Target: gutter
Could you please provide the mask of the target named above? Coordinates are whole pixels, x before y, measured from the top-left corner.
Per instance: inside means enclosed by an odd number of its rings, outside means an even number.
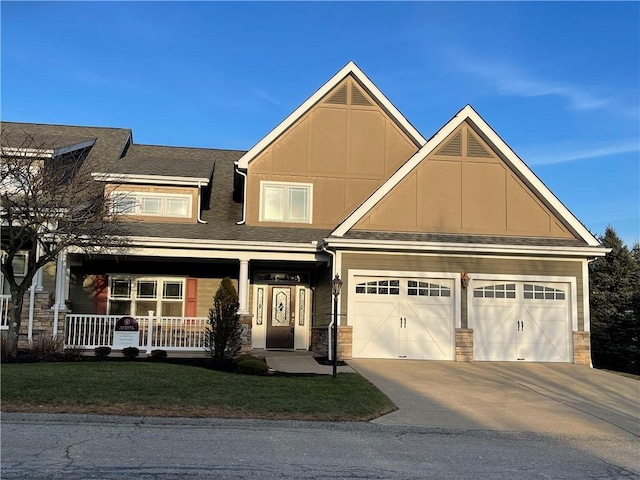
[[[246,220],[246,207],[247,185],[247,174],[241,171],[240,172],[238,161],[234,162],[235,168],[235,172],[244,177],[243,196],[242,219],[238,222],[236,222],[237,225],[241,225],[245,224]]]
[[[202,201],[202,192],[203,184],[200,182],[198,182],[198,197],[197,222],[201,224],[205,224],[209,223],[203,220],[202,221],[201,215],[202,207],[201,209]]]

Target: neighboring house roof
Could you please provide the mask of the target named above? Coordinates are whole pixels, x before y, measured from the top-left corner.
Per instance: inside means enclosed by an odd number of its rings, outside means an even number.
[[[49,149],[58,149],[84,143],[95,140],[87,158],[85,164],[89,166],[99,166],[119,157],[131,135],[131,129],[100,127],[93,127],[10,122],[2,121],[0,125],[4,142],[8,143],[7,147],[20,148]]]
[[[349,75],[353,76],[367,91],[371,97],[377,101],[407,134],[414,142],[419,147],[425,144],[426,140],[361,70],[354,62],[350,62],[322,86],[301,105],[245,154],[238,162],[239,168],[246,169],[251,161],[270,144],[289,128],[316,104],[322,97],[328,93]]]
[[[599,242],[583,225],[558,199],[469,104],[460,111],[434,135],[430,138],[426,144],[358,207],[330,234],[335,237],[344,237],[356,223],[360,220],[424,159],[436,148],[441,144],[443,140],[465,121],[490,145],[512,169],[547,206],[580,238],[589,246],[600,246]]]
[[[168,179],[172,177],[187,179],[194,179],[208,183],[217,160],[236,161],[246,152],[242,151],[213,149],[131,144],[123,157],[108,163],[102,171],[96,173],[97,178],[106,179],[110,176],[119,177],[119,181],[126,181],[128,176],[133,182],[149,177],[145,183],[151,183],[155,178],[162,177]]]

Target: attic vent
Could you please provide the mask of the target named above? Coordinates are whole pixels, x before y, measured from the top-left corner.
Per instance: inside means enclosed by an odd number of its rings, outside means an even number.
[[[347,103],[347,84],[343,84],[325,103],[335,104],[346,105]]]
[[[468,132],[468,156],[473,157],[492,157],[491,153],[488,152],[470,132]]]
[[[451,140],[438,151],[436,153],[437,155],[460,156],[462,155],[462,151],[461,132],[458,132]]]
[[[371,103],[358,88],[354,85],[352,85],[351,100],[351,105],[366,106],[370,106]]]

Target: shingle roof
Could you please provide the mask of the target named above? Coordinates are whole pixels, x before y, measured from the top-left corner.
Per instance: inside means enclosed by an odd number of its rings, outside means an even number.
[[[95,142],[85,162],[88,167],[103,165],[116,158],[120,155],[127,141],[131,135],[131,130],[120,128],[94,127],[8,122],[2,121],[0,125],[3,141],[10,147],[37,148],[53,148],[64,147],[95,139]]]
[[[212,149],[148,145],[132,144],[127,150],[125,156],[109,163],[106,169],[99,173],[105,173],[172,176],[199,178],[210,178],[216,160],[221,160],[233,162],[240,158],[246,152],[242,151]]]

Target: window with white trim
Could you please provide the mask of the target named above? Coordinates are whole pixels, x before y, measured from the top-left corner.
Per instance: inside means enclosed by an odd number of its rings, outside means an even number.
[[[26,274],[28,266],[28,252],[19,252],[14,256],[13,263],[14,275],[18,284],[22,282]],[[10,295],[10,290],[8,282],[4,280],[4,275],[0,274],[0,295]]]
[[[383,280],[366,282],[360,283],[356,285],[356,293],[359,294],[388,295],[400,295],[400,290],[399,285],[400,281],[396,279],[390,280]]]
[[[312,184],[276,182],[270,182],[262,181],[260,192],[260,221],[271,222],[300,223],[311,223],[312,199]]]
[[[523,292],[524,299],[551,300],[565,300],[565,292],[559,289],[554,288],[541,285],[528,284],[524,284],[524,294]]]
[[[137,277],[115,276],[110,278],[109,291],[109,302],[108,313],[114,315],[123,315],[146,316],[151,309],[157,315],[176,317],[183,316],[184,308],[184,278]]]
[[[419,281],[409,280],[408,283],[408,295],[413,296],[451,297],[451,289],[448,287],[432,283]]]
[[[148,216],[175,217],[187,218],[191,216],[191,208],[192,196],[183,194],[174,194],[138,192],[129,192],[115,191],[110,194],[112,213],[122,214]]]
[[[473,294],[474,298],[499,298],[516,299],[516,283],[507,283],[509,284],[490,285],[482,287],[475,288]]]

